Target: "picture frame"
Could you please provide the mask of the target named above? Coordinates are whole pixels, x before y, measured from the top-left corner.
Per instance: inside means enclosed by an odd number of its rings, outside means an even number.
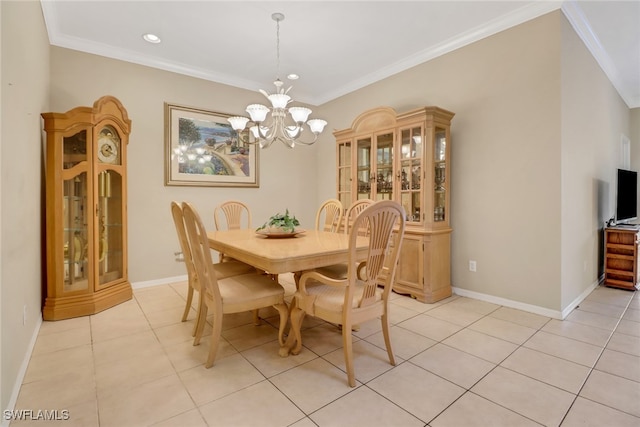
[[[232,128],[226,119],[232,115],[198,108],[173,104],[165,102],[164,109],[165,131],[165,186],[252,187],[259,187],[259,146],[244,143],[248,138],[248,130],[239,135]]]

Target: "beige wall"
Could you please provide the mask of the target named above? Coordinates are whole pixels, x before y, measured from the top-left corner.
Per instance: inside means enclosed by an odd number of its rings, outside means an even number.
[[[333,128],[346,128],[362,110],[385,104],[400,112],[423,105],[436,105],[457,113],[452,122],[452,195],[451,214],[453,231],[452,240],[452,282],[458,288],[553,310],[560,310],[560,127],[560,54],[561,14],[557,11],[470,45],[324,105],[321,110]],[[326,197],[336,190],[333,173],[319,176],[319,194]],[[334,160],[335,154],[332,147],[323,146],[321,157]],[[468,271],[468,260],[477,260],[477,273]]]
[[[25,357],[39,325],[41,317],[41,209],[43,205],[43,178],[42,161],[43,157],[40,113],[48,108],[49,64],[49,45],[39,2],[10,2],[2,1],[0,5],[1,14],[2,68],[0,85],[1,89],[0,202],[2,212],[0,232],[2,251],[0,259],[1,361],[1,409],[7,408],[14,391],[14,384],[20,373],[26,368]],[[23,325],[23,310],[26,306],[26,321]]]
[[[603,224],[614,215],[615,200],[616,170],[619,166],[621,135],[629,136],[630,122],[629,109],[617,93],[602,70],[567,21],[562,19],[562,104],[561,108],[562,122],[561,178],[560,182],[561,194],[562,242],[561,308],[570,307],[572,302],[590,289],[589,284],[596,284],[603,271]]]

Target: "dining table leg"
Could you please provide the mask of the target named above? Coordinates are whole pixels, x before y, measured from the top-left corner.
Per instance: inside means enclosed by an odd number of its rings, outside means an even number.
[[[280,347],[279,354],[282,357],[286,357],[290,354],[298,355],[301,349],[301,342],[299,337],[297,338],[295,333],[292,321],[292,314],[297,307],[296,298],[294,297],[291,302],[289,306],[289,310],[290,328],[288,334],[287,339],[284,344]],[[303,271],[293,273],[296,290],[299,289],[299,281]],[[297,352],[293,353],[294,347],[297,347]],[[300,336],[300,333],[298,329],[298,336]],[[303,319],[301,317],[300,321],[301,323]],[[300,343],[299,346],[295,344]]]

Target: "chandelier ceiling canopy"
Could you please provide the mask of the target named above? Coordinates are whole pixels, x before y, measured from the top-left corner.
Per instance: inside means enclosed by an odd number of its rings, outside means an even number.
[[[276,21],[276,38],[277,72],[274,84],[276,88],[275,93],[268,93],[261,88],[260,92],[271,102],[271,108],[261,104],[252,104],[246,107],[246,111],[251,118],[239,116],[227,118],[234,130],[239,134],[249,125],[250,135],[243,142],[251,144],[257,144],[262,148],[268,148],[276,139],[292,149],[296,144],[310,145],[316,142],[318,136],[325,128],[327,121],[320,119],[307,120],[313,110],[305,107],[288,106],[292,100],[288,93],[292,89],[291,85],[285,90],[279,77],[280,55],[280,38],[279,34],[280,22],[285,19],[283,13],[272,13],[272,19]],[[314,136],[310,142],[299,139],[303,134],[305,122]],[[289,117],[294,124],[286,124],[285,120]]]

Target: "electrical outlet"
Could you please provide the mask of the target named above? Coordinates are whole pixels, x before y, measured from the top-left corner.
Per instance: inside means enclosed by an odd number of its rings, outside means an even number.
[[[478,271],[477,270],[477,262],[474,260],[470,260],[469,263],[469,271],[474,272]]]
[[[183,252],[174,252],[175,260],[177,262],[184,262],[184,256]]]

